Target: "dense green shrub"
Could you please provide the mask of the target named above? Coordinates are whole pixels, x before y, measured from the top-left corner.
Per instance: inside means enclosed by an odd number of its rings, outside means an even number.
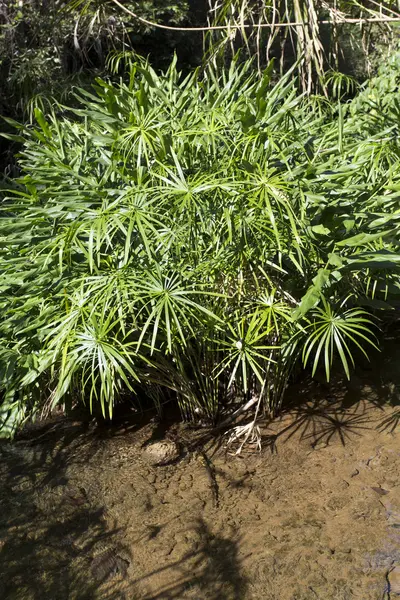
[[[399,258],[400,181],[398,127],[399,105],[395,88],[381,103],[373,91],[391,77],[399,81],[398,57],[394,57],[394,75],[384,73],[350,103],[299,95],[290,72],[273,87],[270,82],[270,68],[260,78],[246,65],[232,65],[228,72],[180,77],[174,62],[164,75],[157,75],[148,64],[140,61],[130,66],[127,83],[113,84],[98,78],[92,93],[77,90],[80,109],[57,106],[46,115],[36,108],[37,126],[20,127],[19,138],[24,144],[20,159],[21,177],[13,182],[1,202],[0,307],[0,369],[3,433],[8,435],[25,417],[39,408],[81,399],[90,405],[98,404],[106,414],[120,395],[147,396],[159,403],[168,389],[189,419],[201,414],[213,420],[232,396],[244,403],[259,398],[267,412],[277,411],[293,364],[323,364],[328,378],[335,355],[348,375],[356,348],[364,352],[375,344],[373,312],[396,307],[400,291]]]

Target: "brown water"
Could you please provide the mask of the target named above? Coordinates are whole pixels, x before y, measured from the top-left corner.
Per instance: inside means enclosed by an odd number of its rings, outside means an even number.
[[[175,424],[161,434],[181,440],[184,457],[174,465],[152,467],[144,460],[143,443],[160,435],[159,427],[154,423],[122,423],[107,431],[85,430],[81,424],[61,419],[41,425],[15,443],[0,445],[0,599],[5,600],[82,600],[86,599],[201,600],[380,600],[394,596],[388,585],[391,569],[400,563],[400,433],[396,426],[400,416],[400,389],[399,350],[392,344],[380,358],[373,370],[360,372],[350,385],[338,380],[331,386],[316,383],[300,384],[290,391],[295,406],[272,424],[263,427],[263,452],[250,449],[235,457],[233,448],[224,448],[224,439],[206,441],[206,431],[196,432]],[[204,453],[193,450],[202,436]]]

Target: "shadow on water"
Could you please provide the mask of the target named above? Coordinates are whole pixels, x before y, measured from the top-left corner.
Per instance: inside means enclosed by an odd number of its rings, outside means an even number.
[[[288,439],[297,434],[300,440],[309,442],[312,447],[316,447],[321,444],[327,445],[338,440],[343,446],[354,437],[361,436],[363,432],[374,427],[373,418],[370,414],[376,406],[375,401],[367,402],[360,400],[347,404],[348,398],[346,393],[342,400],[329,401],[326,397],[314,397],[313,402],[305,402],[291,407],[292,422],[280,431],[276,436]]]
[[[262,430],[261,445],[275,454],[278,450],[278,444],[295,436],[301,441],[307,441],[313,448],[338,442],[343,446],[369,430],[393,432],[400,423],[400,372],[398,368],[400,357],[399,331],[393,341],[387,341],[380,354],[376,353],[370,363],[362,356],[355,361],[359,366],[356,373],[352,374],[350,381],[346,381],[342,369],[335,369],[331,381],[326,383],[324,374],[320,373],[318,378],[314,379],[306,372],[299,381],[290,385],[285,396],[283,406],[278,418],[270,420],[260,419],[259,423]],[[193,436],[187,446],[190,452],[207,448],[210,458],[226,445],[227,437],[223,435],[235,426],[248,424],[253,418],[253,414],[245,414],[238,420],[224,427],[217,424],[216,428],[209,428]],[[230,447],[233,452],[242,439]],[[381,410],[382,417],[377,416]]]
[[[240,600],[245,597],[248,584],[247,578],[242,574],[238,554],[240,540],[234,540],[225,536],[213,535],[204,521],[200,518],[190,532],[201,540],[197,549],[186,553],[179,560],[173,561],[155,571],[150,572],[142,577],[136,583],[165,574],[170,575],[174,583],[160,586],[153,594],[144,596],[143,600],[177,600],[184,597],[197,599],[204,598],[211,600]]]
[[[400,395],[393,392],[393,384],[389,382],[385,385],[374,383],[372,392],[368,385],[364,386],[356,377],[351,384],[344,385],[342,379],[338,379],[338,384],[320,385],[310,379],[292,387],[279,417],[270,421],[259,421],[262,429],[261,444],[263,449],[268,449],[273,453],[278,452],[278,444],[295,437],[300,441],[306,441],[313,448],[338,442],[343,446],[372,429],[393,431],[400,422],[400,409],[389,414],[386,409],[400,405]],[[215,439],[213,431],[205,433],[193,446],[203,447],[208,445],[215,454],[226,440],[221,435]],[[245,417],[240,424],[248,423],[250,417]],[[382,412],[382,418],[377,418],[377,409]]]
[[[13,443],[0,442],[0,600],[177,600],[183,598],[208,598],[212,600],[239,600],[245,596],[247,581],[241,574],[238,553],[240,541],[223,534],[212,534],[205,521],[199,520],[187,528],[198,542],[178,558],[150,573],[140,573],[133,581],[133,573],[129,569],[132,557],[129,549],[136,543],[131,540],[128,548],[124,542],[125,532],[110,523],[110,516],[105,507],[94,504],[84,486],[85,478],[76,476],[80,465],[87,464],[96,457],[109,433],[99,431],[89,432],[80,426],[61,421],[54,424],[44,425]],[[160,580],[160,587],[148,595],[147,583],[155,578]],[[149,540],[158,536],[162,526],[158,524],[149,530]],[[92,463],[98,466],[98,457]]]
[[[218,600],[240,600],[246,596],[249,583],[240,569],[243,557],[239,555],[240,539],[225,532],[213,534],[204,520],[200,519],[185,532],[196,542],[187,546],[177,558],[173,551],[167,563],[150,572],[133,575],[130,552],[124,541],[125,532],[112,523],[106,509],[92,500],[82,477],[77,477],[80,467],[91,462],[99,469],[98,453],[108,436],[119,437],[134,433],[149,422],[150,417],[139,423],[124,419],[111,430],[92,432],[79,425],[62,421],[41,427],[13,444],[0,442],[0,600],[175,600],[186,598]],[[306,379],[291,388],[282,418],[265,429],[263,445],[275,452],[279,443],[295,436],[316,448],[321,444],[339,443],[343,446],[369,429],[391,432],[400,422],[400,373],[398,369],[399,348],[388,349],[379,367],[361,374],[345,385],[341,378],[328,385]],[[226,439],[220,431],[210,430],[197,436],[188,433],[187,451],[203,450],[206,444],[211,444],[207,451],[210,457]],[[173,423],[156,422],[149,441],[181,433]],[[247,486],[251,474],[247,472],[230,483],[231,488]],[[160,533],[162,524],[149,525],[148,538],[153,541]],[[224,477],[223,471],[215,470],[217,477]],[[152,592],[145,591],[150,581]],[[94,470],[90,476],[95,482],[96,474]]]
[[[342,376],[338,376],[330,383],[313,381],[309,378],[291,388],[282,416],[290,415],[290,422],[276,433],[268,433],[263,440],[264,445],[275,451],[278,439],[283,441],[297,435],[300,440],[308,441],[312,447],[339,442],[342,446],[371,429],[393,432],[400,422],[400,385],[400,374],[397,367],[400,356],[398,344],[392,347],[387,348],[379,369],[369,367],[359,371],[359,375],[353,375],[350,381],[344,381]],[[383,415],[379,418],[379,410]]]
[[[129,553],[120,541],[119,531],[106,520],[104,507],[92,505],[84,488],[77,488],[69,481],[67,469],[69,461],[76,460],[76,452],[80,453],[79,459],[86,462],[95,450],[95,444],[88,444],[85,449],[81,443],[80,428],[69,427],[62,430],[47,431],[45,441],[39,445],[36,441],[0,445],[0,599],[5,600],[94,600],[98,598],[109,600],[133,600],[138,597],[133,589],[127,592],[120,588],[121,577],[129,566]]]

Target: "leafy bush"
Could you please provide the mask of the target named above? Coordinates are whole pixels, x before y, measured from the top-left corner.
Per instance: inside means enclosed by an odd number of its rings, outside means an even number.
[[[29,415],[41,408],[81,400],[109,414],[119,397],[162,399],[176,397],[185,418],[207,417],[214,422],[222,408],[232,399],[249,404],[257,399],[270,414],[279,409],[291,370],[296,363],[323,365],[328,379],[335,355],[349,376],[355,353],[375,346],[373,312],[396,307],[400,291],[399,264],[400,175],[398,134],[399,107],[395,92],[379,104],[368,87],[350,104],[299,95],[290,71],[277,85],[270,84],[271,68],[259,78],[248,65],[235,65],[223,73],[192,74],[181,79],[174,61],[166,73],[159,76],[145,61],[130,65],[128,82],[115,85],[98,78],[92,93],[77,89],[80,109],[57,106],[46,115],[36,108],[37,126],[18,126],[24,145],[20,158],[21,176],[11,184],[1,203],[0,358],[3,435],[9,435]]]

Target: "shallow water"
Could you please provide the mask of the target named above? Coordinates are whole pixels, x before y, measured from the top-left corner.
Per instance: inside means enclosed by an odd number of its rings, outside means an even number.
[[[157,425],[150,422],[117,424],[104,432],[62,419],[44,423],[13,444],[0,444],[0,598],[7,600],[150,599],[273,600],[380,600],[389,594],[388,571],[400,563],[400,436],[396,427],[398,419],[398,350],[387,351],[376,369],[359,373],[349,385],[339,379],[330,386],[304,382],[291,389],[292,407],[277,421],[263,428],[263,453],[248,450],[236,457],[233,450],[206,440],[202,448],[210,464],[206,466],[203,453],[192,451],[200,434],[174,423],[162,434],[179,439],[183,448],[182,459],[175,464],[156,467],[146,463],[142,445],[155,436]]]

